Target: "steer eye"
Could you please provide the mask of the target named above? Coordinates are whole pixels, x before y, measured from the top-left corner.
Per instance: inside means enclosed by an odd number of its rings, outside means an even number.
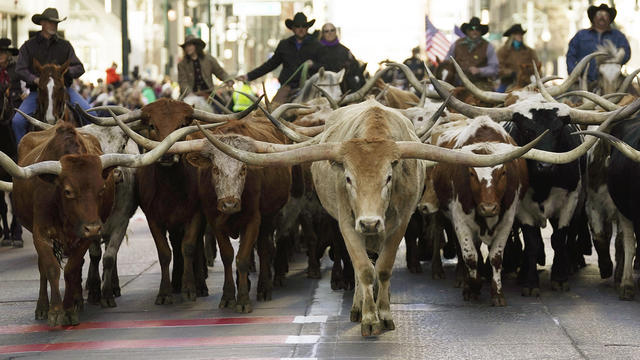
[[[63,193],[66,198],[73,198],[74,196],[73,191],[71,189],[67,188],[65,188]]]
[[[346,178],[346,180],[347,184],[351,185],[352,183],[351,179],[348,175]]]

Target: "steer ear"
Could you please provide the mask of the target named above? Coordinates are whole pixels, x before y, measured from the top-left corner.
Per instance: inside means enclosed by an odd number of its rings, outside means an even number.
[[[200,153],[192,152],[193,153],[188,153],[186,156],[186,160],[193,166],[197,168],[203,168],[201,169],[207,168],[211,166],[211,161],[206,157],[201,155]]]
[[[116,166],[110,166],[112,167],[108,167],[102,170],[102,176],[105,181],[113,171],[116,169]]]

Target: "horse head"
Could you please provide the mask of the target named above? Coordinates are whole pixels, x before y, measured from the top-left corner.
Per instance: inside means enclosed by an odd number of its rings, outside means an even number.
[[[59,119],[67,119],[67,114],[68,110],[66,105],[69,100],[69,96],[65,88],[64,77],[69,67],[69,59],[61,65],[51,64],[42,65],[37,59],[34,59],[34,69],[39,78],[38,87],[38,102],[36,118],[42,119],[51,124],[55,123]]]

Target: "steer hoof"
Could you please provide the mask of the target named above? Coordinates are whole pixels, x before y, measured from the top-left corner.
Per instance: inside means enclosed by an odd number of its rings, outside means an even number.
[[[477,300],[479,296],[479,293],[473,291],[469,288],[464,288],[463,291],[463,297],[464,301]]]
[[[266,290],[262,291],[258,291],[257,294],[257,301],[268,301],[272,300],[272,291],[270,290]]]
[[[350,321],[353,322],[359,322],[361,321],[361,317],[362,315],[361,310],[357,309],[352,309],[350,313]]]
[[[368,324],[362,323],[361,326],[361,335],[364,337],[368,337],[374,335],[380,335],[382,332],[382,327],[379,322],[378,323],[372,324]]]
[[[121,291],[120,287],[114,287],[113,289],[113,293],[114,297],[120,297],[121,295]]]
[[[619,287],[619,299],[622,300],[629,301],[634,299],[635,291],[635,290],[633,285],[625,285]]]
[[[408,264],[407,266],[410,272],[411,273],[415,274],[419,274],[423,272],[423,270],[421,265],[419,262],[416,264]]]
[[[285,285],[285,275],[277,274],[274,277],[273,282],[273,286],[276,287],[284,287]]]
[[[182,297],[183,301],[196,301],[197,295],[195,289],[183,289],[182,293]]]
[[[233,296],[227,296],[223,295],[219,304],[219,309],[230,308],[235,308],[236,302],[235,297]]]
[[[252,311],[252,306],[250,303],[244,304],[239,304],[238,302],[235,306],[235,311],[239,313],[251,313]]]
[[[64,325],[65,312],[61,310],[50,310],[48,313],[48,325],[51,327],[63,326]]]
[[[75,326],[79,324],[79,316],[78,311],[74,310],[67,310],[65,312],[62,325],[65,326]]]
[[[307,277],[313,279],[321,279],[321,272],[319,268],[313,268],[309,267],[307,271]]]
[[[12,246],[15,248],[23,248],[23,240],[19,239],[14,239],[12,242]]]
[[[599,271],[601,278],[602,279],[606,279],[612,276],[613,272],[613,266],[612,262],[605,262],[607,263],[599,264]]]
[[[104,297],[100,300],[100,304],[102,308],[110,308],[117,307],[117,305],[114,297]]]
[[[395,330],[395,325],[393,320],[392,319],[388,319],[386,320],[382,320],[381,322],[383,326],[384,329],[387,330],[392,331],[390,330]]]
[[[503,294],[497,294],[492,297],[492,306],[501,307],[506,306],[506,302],[505,298]]]
[[[87,301],[90,304],[95,305],[100,304],[101,298],[101,296],[99,292],[90,291],[88,294]]]
[[[172,294],[158,294],[158,295],[155,302],[156,305],[167,305],[172,304],[174,303],[173,296]]]
[[[35,320],[43,320],[47,319],[48,315],[48,312],[49,308],[48,304],[42,305],[38,304],[35,311]]]
[[[441,279],[445,279],[446,277],[444,270],[441,268],[437,269],[432,269],[432,279],[437,280]]]
[[[539,297],[540,295],[540,289],[536,287],[535,288],[531,288],[523,287],[522,290],[521,295],[527,297],[531,296],[532,297]]]
[[[12,239],[9,238],[5,238],[0,242],[0,246],[5,247],[12,246]]]
[[[558,281],[552,280],[551,283],[551,288],[553,291],[557,291],[566,292],[570,290],[570,287],[567,281]]]

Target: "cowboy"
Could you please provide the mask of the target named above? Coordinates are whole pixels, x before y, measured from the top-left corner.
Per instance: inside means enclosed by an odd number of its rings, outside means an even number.
[[[472,17],[468,23],[462,23],[461,30],[466,36],[457,40],[451,46],[445,58],[453,57],[463,70],[476,85],[485,90],[493,90],[493,78],[498,74],[498,61],[494,47],[488,42],[481,37],[489,31],[488,25],[480,23],[479,17]],[[462,85],[460,79],[456,76],[455,81],[455,85]]]
[[[186,95],[193,92],[197,95],[208,97],[213,89],[213,84],[212,75],[223,81],[229,86],[233,86],[233,80],[221,66],[215,58],[210,55],[204,53],[205,42],[194,35],[190,34],[185,38],[185,42],[180,45],[184,51],[184,57],[178,64],[178,81],[181,93]]]
[[[39,78],[34,68],[34,60],[38,60],[41,65],[50,64],[62,65],[69,60],[69,66],[63,80],[72,105],[77,104],[85,110],[90,107],[86,100],[75,91],[72,86],[73,79],[80,77],[85,71],[83,65],[77,57],[71,44],[57,35],[58,24],[67,18],[60,19],[56,8],[46,8],[42,14],[36,14],[32,16],[32,22],[41,26],[42,30],[23,44],[20,48],[16,68],[16,72],[21,80],[25,81],[30,92],[21,105],[20,110],[27,114],[31,114],[36,111],[37,103],[37,93]],[[12,121],[12,125],[17,143],[27,133],[28,121],[17,112]]]
[[[308,29],[315,23],[315,19],[307,21],[307,16],[300,12],[295,14],[294,19],[287,19],[285,22],[286,27],[292,31],[294,35],[280,41],[272,57],[263,64],[245,75],[240,75],[236,79],[240,81],[251,81],[260,77],[272,71],[282,64],[282,70],[278,78],[281,85],[272,102],[286,103],[292,90],[299,88],[302,77],[301,74],[305,71],[302,65],[306,63],[308,67],[308,75],[313,75],[321,65],[320,60],[325,50],[318,40],[308,34]]]
[[[534,60],[539,70],[541,64],[534,50],[523,43],[523,36],[526,32],[520,24],[514,24],[508,30],[503,33],[503,36],[508,38],[504,45],[498,50],[497,55],[499,63],[498,75],[500,79],[500,85],[497,92],[504,92],[512,85],[516,87],[523,87],[531,82],[530,77],[524,78],[517,76],[525,69],[531,69],[525,72],[530,75],[533,74],[532,63]]]
[[[11,47],[11,40],[7,38],[0,38],[0,91],[4,92],[8,90],[9,109],[12,109],[20,105],[22,91],[18,77],[15,71],[16,64],[14,58],[19,52],[17,48]],[[3,117],[0,121],[5,121]]]
[[[625,53],[621,64],[625,64],[630,58],[630,47],[628,41],[623,33],[611,26],[617,14],[617,10],[605,4],[597,6],[591,6],[587,9],[587,15],[592,24],[591,28],[579,30],[574,37],[570,40],[566,57],[567,69],[570,74],[581,59],[595,51],[597,46],[603,44],[605,40],[609,40],[618,48],[624,49]],[[597,80],[598,72],[595,59],[590,62],[588,77],[588,81],[592,82]]]

